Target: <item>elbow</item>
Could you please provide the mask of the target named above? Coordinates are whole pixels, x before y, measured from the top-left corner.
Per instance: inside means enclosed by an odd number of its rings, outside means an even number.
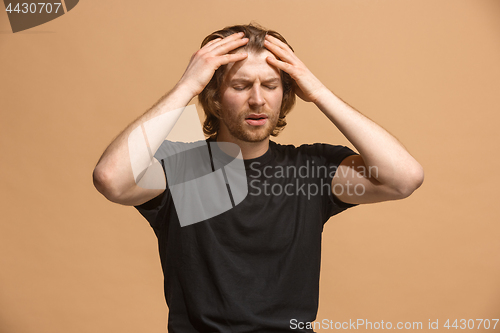
[[[403,180],[396,190],[398,195],[398,199],[402,199],[409,196],[417,189],[421,186],[424,180],[424,171],[421,165],[417,163],[417,165],[407,172]]]
[[[115,202],[117,197],[116,191],[113,189],[111,180],[108,172],[107,172],[98,166],[94,170],[92,176],[93,180],[93,184],[97,191],[101,193],[104,197],[110,201]]]

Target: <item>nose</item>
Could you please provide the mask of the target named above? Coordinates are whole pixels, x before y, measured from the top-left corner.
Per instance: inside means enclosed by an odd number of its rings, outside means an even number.
[[[262,94],[262,89],[260,85],[256,84],[251,88],[249,99],[249,105],[253,107],[260,107],[264,105],[265,104],[265,100]]]

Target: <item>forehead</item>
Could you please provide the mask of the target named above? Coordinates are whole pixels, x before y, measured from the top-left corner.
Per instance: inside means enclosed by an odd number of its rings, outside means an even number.
[[[276,67],[272,66],[266,61],[266,57],[270,56],[276,58],[272,53],[266,50],[264,50],[258,53],[249,52],[246,59],[233,63],[228,64],[225,72],[224,81],[239,79],[246,79],[251,80],[260,79],[258,80],[280,79],[280,72]]]

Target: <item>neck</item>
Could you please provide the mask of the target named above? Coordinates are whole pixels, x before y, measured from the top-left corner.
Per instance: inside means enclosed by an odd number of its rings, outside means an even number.
[[[225,132],[220,131],[217,136],[216,141],[219,142],[230,142],[238,145],[241,151],[244,160],[257,158],[265,154],[269,147],[269,137],[266,137],[264,140],[256,142],[252,142],[240,140],[230,135],[225,135]]]

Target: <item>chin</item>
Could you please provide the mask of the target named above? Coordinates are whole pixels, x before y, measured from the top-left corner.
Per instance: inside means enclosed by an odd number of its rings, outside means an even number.
[[[267,139],[268,137],[269,139],[269,135],[265,136],[263,136],[248,138],[249,139],[244,141],[251,142],[261,142]]]
[[[261,142],[267,139],[269,136],[268,134],[254,135],[247,133],[245,133],[245,134],[237,136],[236,138],[242,141],[249,142]]]
[[[248,130],[248,131],[241,129],[238,131],[233,132],[235,133],[231,133],[234,137],[242,141],[247,142],[261,142],[269,138],[274,129],[274,127],[272,128],[265,128],[252,131]]]

